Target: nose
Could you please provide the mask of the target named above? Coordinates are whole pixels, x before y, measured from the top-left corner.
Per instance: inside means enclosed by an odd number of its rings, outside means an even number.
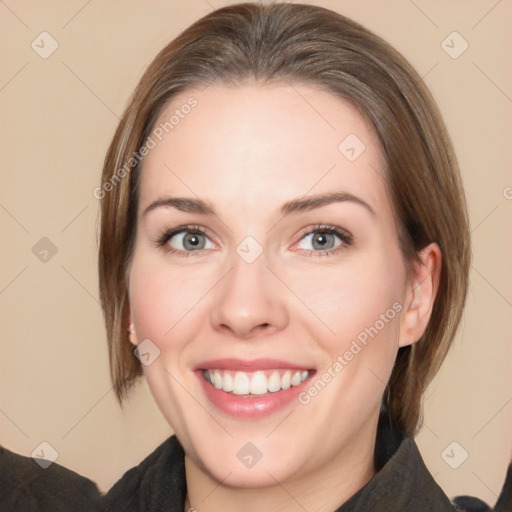
[[[275,276],[273,272],[268,269],[266,260],[263,254],[252,263],[248,263],[235,254],[232,261],[232,268],[216,288],[216,294],[213,301],[214,305],[211,315],[212,326],[215,330],[230,334],[240,339],[248,339],[264,332],[269,333],[283,329],[288,324],[289,318],[285,303],[285,297],[282,283]]]

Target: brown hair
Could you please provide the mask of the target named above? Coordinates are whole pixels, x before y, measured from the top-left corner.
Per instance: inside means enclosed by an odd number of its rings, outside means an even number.
[[[421,399],[424,391],[444,360],[459,323],[467,294],[470,259],[470,238],[465,200],[457,163],[448,134],[435,102],[421,78],[401,54],[380,38],[357,23],[331,10],[304,4],[275,3],[271,4],[243,3],[218,9],[198,20],[160,51],[144,73],[129,102],[106,155],[98,197],[101,201],[101,230],[99,236],[99,290],[106,326],[113,386],[121,406],[131,386],[142,371],[128,338],[128,271],[134,246],[141,160],[139,151],[151,133],[159,116],[173,97],[184,90],[214,82],[237,87],[252,80],[262,84],[299,82],[320,87],[354,105],[377,133],[386,164],[386,182],[397,225],[401,249],[409,270],[417,259],[417,252],[431,242],[439,243],[443,258],[439,287],[429,324],[422,338],[412,345],[400,348],[383,401],[391,416],[408,435],[416,434],[421,424]]]

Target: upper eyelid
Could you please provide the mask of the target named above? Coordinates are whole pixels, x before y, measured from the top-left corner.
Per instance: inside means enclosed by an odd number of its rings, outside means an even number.
[[[299,231],[299,243],[304,237],[314,233],[323,231],[332,232],[341,239],[343,244],[347,243],[347,238],[349,243],[352,243],[353,236],[351,232],[341,226],[328,224],[322,223],[324,224],[316,224],[306,227]],[[186,225],[164,231],[164,234],[168,240],[164,243],[167,243],[175,236],[184,232],[198,232],[207,236],[214,245],[218,245],[215,241],[211,239],[208,229],[198,225]],[[199,252],[207,249],[201,249],[197,251],[185,251],[188,252]],[[175,250],[180,251],[180,248]],[[342,233],[337,234],[338,231]]]
[[[162,234],[162,238],[164,235],[167,239],[167,243],[175,236],[182,233],[193,232],[198,232],[206,236],[216,245],[209,234],[209,230],[201,226],[191,225],[184,226],[178,227],[174,229],[164,230]]]

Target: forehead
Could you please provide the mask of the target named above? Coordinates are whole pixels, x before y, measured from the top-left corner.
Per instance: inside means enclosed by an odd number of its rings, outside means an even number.
[[[151,136],[155,145],[144,159],[141,181],[140,202],[142,206],[164,194],[196,196],[218,203],[244,202],[246,207],[265,203],[270,209],[292,197],[339,190],[363,196],[369,202],[378,203],[386,200],[382,179],[383,165],[379,144],[373,131],[354,107],[340,98],[310,85],[287,84],[281,85],[210,86],[203,90],[193,89],[180,93],[168,104],[156,123]]]

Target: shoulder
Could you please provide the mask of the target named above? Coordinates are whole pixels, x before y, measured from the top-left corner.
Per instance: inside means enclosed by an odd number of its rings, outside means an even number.
[[[426,466],[414,439],[406,436],[400,440],[398,447],[393,446],[387,451],[390,455],[375,475],[367,484],[336,512],[351,512],[367,510],[392,510],[396,512],[416,511],[445,512],[465,511],[470,512],[490,512],[490,508],[486,504],[475,498],[467,497],[458,497],[451,500],[435,480]]]
[[[467,512],[512,512],[512,508],[499,508],[493,509],[486,503],[477,497],[466,495],[449,498],[444,492],[434,479],[428,470],[422,458],[418,448],[414,440],[406,437],[405,442],[406,446],[404,451],[412,463],[406,468],[408,472],[412,472],[418,479],[415,483],[414,488],[414,492],[411,492],[411,496],[420,503],[428,504],[431,508],[425,508],[425,510]],[[503,493],[507,492],[504,487]]]
[[[502,493],[496,504],[494,509],[478,498],[466,495],[449,498],[431,475],[424,462],[414,438],[407,436],[385,411],[381,411],[378,426],[374,461],[377,472],[374,478],[358,493],[354,497],[358,501],[364,501],[369,495],[373,500],[377,495],[380,505],[385,504],[384,510],[404,511],[415,510],[442,512],[458,511],[465,512],[512,512],[512,463],[509,467]]]
[[[512,512],[512,461],[508,467],[503,488],[493,508],[492,508],[481,500],[475,497],[465,495],[454,497],[453,502],[457,511],[464,512]]]
[[[508,512],[512,511],[512,460],[509,465],[502,491],[496,503],[494,508],[494,512]]]
[[[46,464],[40,464],[34,459],[13,452],[4,447],[0,446],[0,510],[13,510],[27,512],[49,510],[56,512],[73,510],[77,512],[96,509],[101,495],[95,483],[83,476],[56,463]]]
[[[161,444],[139,464],[125,472],[121,478],[111,488],[102,499],[103,506],[102,510],[108,511],[121,510],[127,512],[143,510],[147,511],[164,509],[177,502],[185,502],[186,484],[184,462],[184,451],[175,434]]]
[[[435,480],[426,466],[416,443],[414,439],[410,437],[405,437],[397,453],[390,459],[389,463],[390,469],[394,468],[395,478],[393,479],[397,486],[398,494],[403,501],[403,510],[408,510],[412,509],[421,510],[430,510],[438,512],[452,512],[456,510],[455,506]]]
[[[414,464],[406,469],[414,472],[421,477],[417,483],[422,485],[415,486],[419,497],[428,501],[426,494],[430,494],[430,499],[434,499],[436,503],[436,508],[431,509],[436,511],[441,510],[463,512],[512,512],[512,461],[509,465],[502,490],[494,507],[489,506],[487,503],[477,497],[466,495],[453,497],[450,501],[429,473],[422,459],[416,444],[412,439],[408,438],[406,442],[409,454]],[[446,508],[437,508],[441,506]]]

